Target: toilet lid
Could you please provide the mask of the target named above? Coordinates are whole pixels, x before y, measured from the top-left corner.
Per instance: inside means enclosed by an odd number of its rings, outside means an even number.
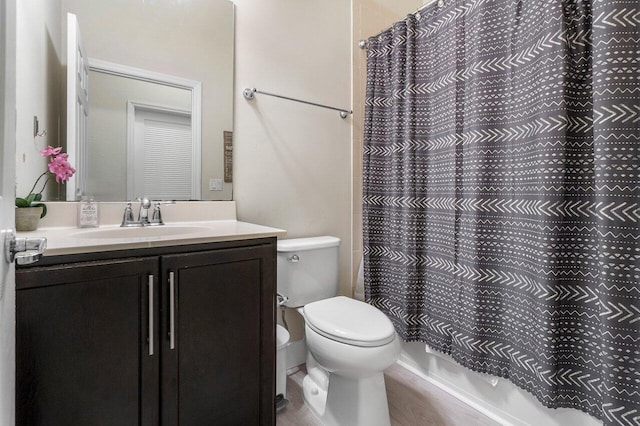
[[[395,330],[390,320],[382,312],[366,303],[342,296],[339,296],[314,302],[304,306],[304,316],[307,325],[316,332],[330,339],[357,346],[380,346],[391,342],[395,336]]]

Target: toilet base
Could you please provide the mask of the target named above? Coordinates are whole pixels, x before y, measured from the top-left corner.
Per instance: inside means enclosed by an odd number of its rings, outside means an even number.
[[[329,373],[328,390],[315,381],[312,375],[305,376],[303,383],[303,392],[305,403],[315,415],[327,426],[390,426],[390,422],[387,398],[383,373],[379,373],[368,377],[357,379],[344,377]]]

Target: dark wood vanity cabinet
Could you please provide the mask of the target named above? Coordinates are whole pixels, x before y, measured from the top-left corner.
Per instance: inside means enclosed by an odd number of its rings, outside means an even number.
[[[64,263],[18,269],[16,273],[17,333],[17,374],[16,393],[17,425],[183,425],[274,425],[275,327],[274,295],[275,289],[275,238],[243,242],[142,250],[139,257],[115,258],[123,252],[95,255],[102,259],[86,261],[91,255],[64,256]]]
[[[274,247],[256,247],[164,256],[162,260],[163,279],[170,284],[163,288],[163,300],[174,301],[174,313],[164,312],[160,333],[168,338],[163,339],[162,374],[162,425],[236,425],[269,424],[273,421],[275,352],[274,347]],[[172,342],[172,315],[174,338]]]
[[[157,258],[113,260],[17,270],[16,317],[16,425],[125,425],[152,424],[157,415],[157,398],[154,398],[159,380],[150,373],[159,367],[158,357],[145,356],[147,346],[149,294],[146,290],[148,277],[158,277],[159,263]]]

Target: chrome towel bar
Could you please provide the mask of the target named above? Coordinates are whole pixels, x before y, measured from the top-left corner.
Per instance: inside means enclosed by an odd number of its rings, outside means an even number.
[[[352,114],[352,110],[343,109],[316,103],[293,98],[289,97],[261,91],[255,88],[247,88],[243,90],[243,96],[248,100],[253,100],[256,94],[262,94],[279,98],[292,101],[315,106],[323,108],[332,110],[339,111],[340,117],[344,119],[349,115]]]

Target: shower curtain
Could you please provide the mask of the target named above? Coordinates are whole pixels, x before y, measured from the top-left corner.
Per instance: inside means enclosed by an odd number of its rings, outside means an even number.
[[[471,369],[507,378],[536,397],[547,407],[575,407],[603,420],[605,424],[640,424],[640,6],[637,0],[445,0],[444,6],[432,5],[369,40],[367,55],[363,213],[366,299],[389,316],[404,341],[422,341]]]

